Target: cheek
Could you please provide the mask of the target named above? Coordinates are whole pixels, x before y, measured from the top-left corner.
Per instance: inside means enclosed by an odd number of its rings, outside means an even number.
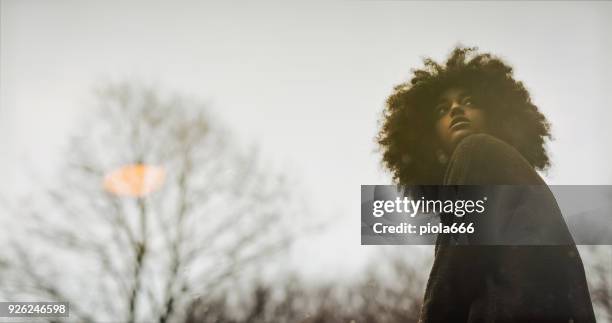
[[[475,109],[471,111],[471,115],[470,118],[476,127],[477,129],[482,131],[486,130],[486,119],[483,111]]]
[[[441,118],[436,121],[435,126],[436,136],[437,134],[438,139],[444,140],[448,135],[448,125],[446,121],[446,118]]]

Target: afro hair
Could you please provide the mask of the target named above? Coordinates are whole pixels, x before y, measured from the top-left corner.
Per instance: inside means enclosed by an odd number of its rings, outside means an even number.
[[[408,82],[397,85],[387,100],[387,104],[382,116],[382,126],[378,134],[377,140],[383,155],[383,164],[392,172],[394,181],[402,185],[441,184],[445,166],[439,162],[435,152],[439,146],[434,131],[434,104],[445,90],[455,87],[468,91],[477,105],[483,109],[492,135],[516,148],[535,169],[545,169],[550,163],[544,144],[546,139],[550,137],[549,124],[545,117],[531,101],[530,96],[523,83],[513,78],[513,69],[499,58],[487,53],[478,53],[477,48],[458,47],[454,48],[446,63],[440,64],[429,58],[424,59],[424,68],[413,70],[412,79]]]

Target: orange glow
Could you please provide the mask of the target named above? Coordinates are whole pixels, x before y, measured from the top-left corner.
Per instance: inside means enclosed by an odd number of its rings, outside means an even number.
[[[147,195],[160,188],[164,182],[165,178],[165,170],[161,167],[142,164],[136,164],[132,165],[129,165],[116,169],[104,177],[104,189],[119,196],[142,197]]]

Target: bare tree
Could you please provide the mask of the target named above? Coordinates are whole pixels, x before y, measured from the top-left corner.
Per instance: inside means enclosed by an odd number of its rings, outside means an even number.
[[[329,323],[402,323],[417,322],[425,283],[422,269],[397,254],[383,262],[371,264],[364,277],[348,284],[328,283],[313,286],[295,276],[287,276],[280,285],[260,282],[253,287],[249,293],[242,295],[243,300],[237,305],[228,303],[229,293],[222,293],[215,298],[204,300],[198,299],[191,305],[186,323]]]
[[[578,247],[585,266],[591,297],[598,322],[612,322],[612,248],[608,245],[583,245]]]
[[[72,140],[62,168],[51,188],[28,197],[13,206],[3,217],[17,228],[10,235],[10,245],[0,257],[0,291],[5,299],[70,301],[71,316],[81,321],[164,322],[183,320],[186,307],[196,295],[202,300],[228,285],[235,276],[287,247],[292,234],[287,222],[298,207],[287,178],[267,169],[255,152],[242,150],[230,140],[223,128],[210,121],[202,105],[180,96],[167,97],[152,89],[128,84],[114,84],[97,91],[97,110],[81,135]]]

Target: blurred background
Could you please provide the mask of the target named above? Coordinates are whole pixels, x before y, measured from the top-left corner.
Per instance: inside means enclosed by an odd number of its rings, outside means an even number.
[[[421,66],[423,56],[443,60],[455,44],[471,45],[500,56],[515,67],[515,76],[526,84],[535,102],[551,122],[554,139],[549,145],[553,166],[543,175],[549,184],[609,185],[612,181],[611,106],[612,3],[606,2],[492,2],[341,1],[328,3],[280,2],[249,3],[54,1],[0,1],[0,225],[4,229],[0,237],[0,298],[7,300],[70,300],[73,321],[105,322],[415,322],[433,254],[433,246],[360,246],[360,184],[391,184],[391,176],[382,168],[375,140],[384,103],[393,86],[410,79],[410,69]],[[609,246],[580,246],[599,321],[612,320],[612,253]]]

